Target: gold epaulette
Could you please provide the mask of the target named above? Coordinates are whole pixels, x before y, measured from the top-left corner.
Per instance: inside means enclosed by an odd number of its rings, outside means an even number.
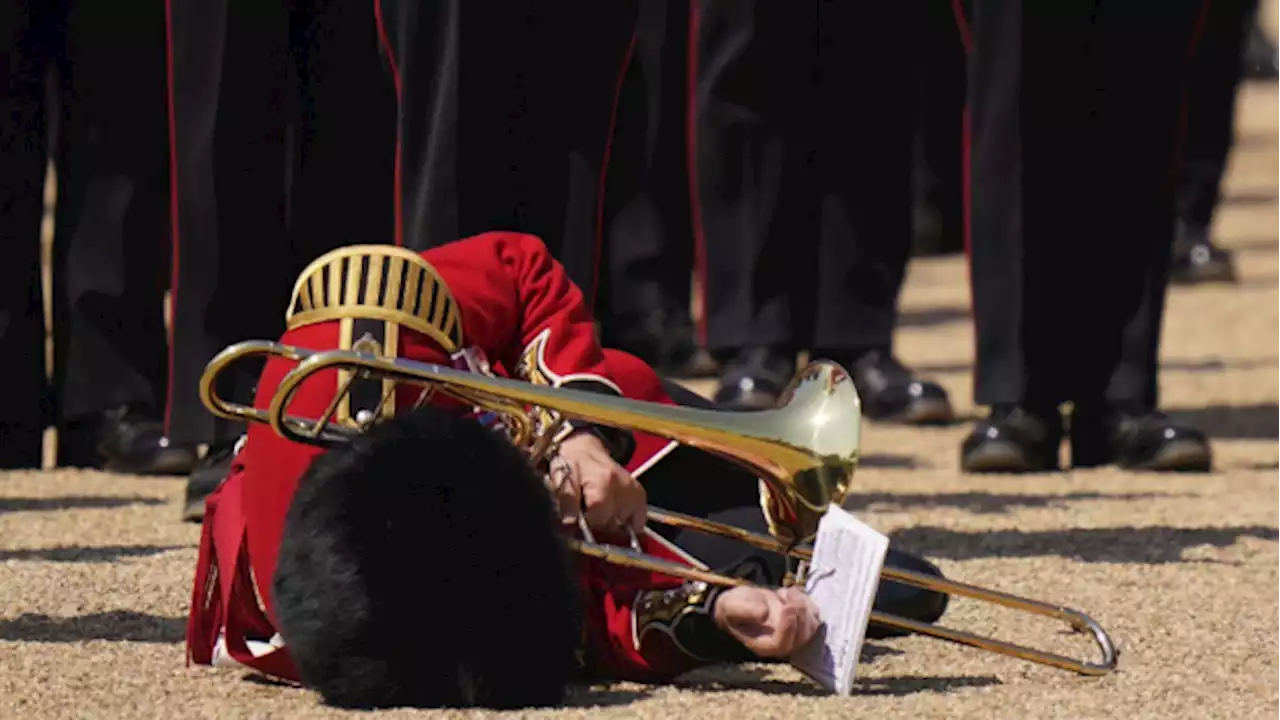
[[[287,326],[289,330],[319,322],[355,318],[386,321],[414,330],[431,338],[447,352],[452,353],[465,346],[460,311],[449,289],[432,266],[417,253],[392,245],[354,245],[337,249],[319,257],[306,267],[296,282],[286,316]]]

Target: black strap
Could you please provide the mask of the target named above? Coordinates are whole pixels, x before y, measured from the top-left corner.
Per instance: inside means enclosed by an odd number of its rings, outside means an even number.
[[[357,377],[351,384],[349,393],[351,418],[355,419],[361,410],[376,411],[382,398],[383,390],[382,379]],[[372,338],[384,354],[386,350],[386,321],[358,318],[353,320],[352,329],[352,341],[353,345],[366,335]]]

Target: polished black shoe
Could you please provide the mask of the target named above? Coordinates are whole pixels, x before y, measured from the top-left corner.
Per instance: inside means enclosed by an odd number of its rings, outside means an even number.
[[[1198,430],[1173,423],[1160,413],[1131,414],[1117,411],[1093,410],[1086,406],[1073,411],[1070,423],[1072,467],[1090,467],[1113,465],[1127,469],[1163,472],[1210,472],[1212,467],[1212,448],[1207,436]]]
[[[1174,255],[1170,268],[1170,281],[1177,284],[1222,283],[1233,283],[1237,281],[1237,275],[1233,254],[1216,246],[1211,242],[1207,229],[1180,222],[1174,248]]]
[[[41,469],[43,462],[43,429],[39,428],[0,424],[0,470]]]
[[[726,409],[749,410],[760,410],[774,408],[781,393],[792,379],[796,370],[794,353],[778,349],[757,348],[743,351],[727,363],[720,379],[720,387],[713,399],[717,404]]]
[[[935,383],[915,378],[912,372],[888,352],[874,349],[849,359],[838,353],[814,352],[815,358],[831,358],[849,369],[860,397],[863,415],[868,419],[917,425],[944,424],[954,420],[954,413],[947,394],[943,388]]]
[[[1256,20],[1250,30],[1242,60],[1244,77],[1257,80],[1275,80],[1280,74],[1280,57],[1274,45]]]
[[[693,342],[671,347],[668,352],[663,353],[654,367],[660,376],[675,379],[698,379],[715,377],[720,368],[711,354]]]
[[[236,443],[222,443],[210,447],[188,478],[182,515],[182,520],[186,522],[202,522],[205,510],[205,501],[225,480],[230,473],[235,454]]]
[[[77,467],[101,469],[116,473],[146,475],[187,475],[194,468],[197,457],[194,448],[172,445],[163,433],[163,424],[151,413],[126,406],[122,406],[98,416],[82,416],[65,421],[58,430],[58,466],[63,467]]]
[[[877,611],[924,623],[934,623],[944,614],[949,602],[949,595],[887,580],[878,587],[873,609]],[[890,548],[884,562],[885,566],[914,572],[939,578],[944,577],[940,569],[923,558]],[[873,639],[902,636],[910,633],[873,622],[868,626],[866,637]]]
[[[1057,410],[1035,413],[1014,406],[995,406],[988,417],[979,421],[961,445],[961,469],[969,473],[1028,473],[1056,471],[1060,468],[1059,455],[1063,434],[1061,417]]]
[[[651,313],[639,318],[632,316],[620,316],[612,318],[602,326],[601,341],[604,346],[618,349],[638,357],[654,368],[659,375],[674,379],[711,378],[717,374],[719,366],[707,351],[699,346],[692,320],[687,311],[668,310]]]

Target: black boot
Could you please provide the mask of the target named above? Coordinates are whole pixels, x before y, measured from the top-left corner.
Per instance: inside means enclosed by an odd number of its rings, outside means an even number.
[[[0,424],[0,470],[41,469],[43,461],[43,441],[44,429],[37,427]]]
[[[837,361],[850,371],[861,400],[863,416],[873,420],[919,425],[945,424],[954,420],[954,414],[946,391],[936,383],[915,378],[912,372],[890,353],[880,349],[874,349],[850,356],[839,353],[814,352],[815,359],[827,358]]]
[[[1243,73],[1246,78],[1261,80],[1275,80],[1280,74],[1280,57],[1275,46],[1263,31],[1259,22],[1255,19],[1251,26],[1246,44],[1243,60]]]
[[[1208,439],[1200,430],[1176,424],[1157,412],[1128,412],[1100,404],[1080,405],[1073,410],[1070,423],[1071,458],[1073,467],[1091,467],[1113,465],[1127,469],[1167,472],[1210,472],[1212,465],[1212,450]]]
[[[778,348],[754,348],[742,351],[725,363],[720,382],[720,387],[714,399],[717,404],[727,409],[754,410],[770,409],[774,407],[782,391],[792,379],[796,370],[794,352]]]
[[[1233,254],[1216,246],[1211,242],[1207,228],[1190,224],[1184,221],[1179,221],[1172,262],[1170,268],[1170,281],[1177,284],[1219,283],[1233,283],[1237,281],[1237,276]]]
[[[204,515],[206,499],[225,481],[230,471],[235,456],[236,442],[228,442],[211,446],[192,472],[188,479],[182,516],[182,520],[188,522],[202,522]]]
[[[949,596],[943,593],[923,589],[887,580],[880,584],[873,606],[874,610],[923,623],[933,624],[944,614],[949,602]],[[940,578],[945,577],[937,567],[923,558],[890,548],[884,562],[885,566]],[[865,637],[873,639],[902,636],[908,632],[872,622],[868,627]]]
[[[616,317],[603,324],[602,345],[632,354],[649,364],[661,376],[678,379],[714,377],[719,368],[713,358],[698,344],[692,320],[687,311],[668,310],[653,312],[642,317],[626,316]]]
[[[197,457],[194,448],[172,445],[163,434],[163,425],[156,414],[144,408],[123,406],[98,415],[80,416],[66,420],[58,428],[58,466],[103,469],[114,473],[148,475],[186,475],[192,471]]]
[[[961,468],[966,473],[1027,473],[1057,471],[1060,467],[1059,455],[1063,432],[1061,416],[1056,409],[1036,412],[1010,405],[997,405],[988,417],[980,421],[962,443],[961,454]]]

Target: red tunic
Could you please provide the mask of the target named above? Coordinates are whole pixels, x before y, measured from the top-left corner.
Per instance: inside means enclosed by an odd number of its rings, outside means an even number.
[[[449,288],[459,311],[467,346],[478,348],[497,365],[495,371],[545,382],[596,382],[628,397],[670,403],[652,369],[631,355],[601,348],[581,293],[536,237],[495,231],[426,251],[422,254]],[[240,663],[282,678],[298,681],[296,671],[283,648],[255,658],[246,640],[265,640],[275,635],[270,587],[286,512],[300,476],[320,449],[286,441],[265,425],[254,423],[226,481],[208,500],[188,630],[188,655],[191,662],[210,665],[219,636],[225,637],[227,653]],[[642,591],[678,587],[682,581],[582,558],[582,588],[589,609],[588,652],[594,662],[617,678],[650,681],[671,678],[699,664],[662,633],[647,633],[642,644],[636,641],[634,606]],[[290,406],[290,414],[313,418],[322,415],[338,389],[336,370],[304,383]],[[280,338],[283,343],[313,350],[340,348],[338,320],[296,327]],[[412,360],[448,364],[449,356],[430,339],[414,330],[400,329],[399,355]],[[628,469],[638,475],[675,445],[661,438],[637,433]],[[295,363],[274,356],[267,361],[258,384],[255,407],[266,408],[278,383]],[[687,564],[694,562],[647,534],[641,538],[646,552]],[[411,403],[417,391],[399,393],[398,404]]]

